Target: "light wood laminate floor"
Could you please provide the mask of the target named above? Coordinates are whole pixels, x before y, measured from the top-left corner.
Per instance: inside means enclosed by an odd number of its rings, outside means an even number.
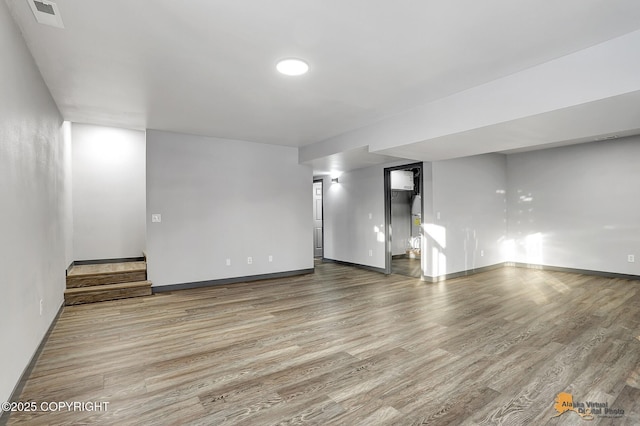
[[[143,298],[65,307],[22,393],[21,401],[108,401],[107,412],[12,413],[8,424],[51,424],[152,425],[175,424],[222,425],[318,424],[323,425],[473,425],[640,424],[640,282],[516,268],[503,268],[437,284],[396,275],[389,276],[335,264],[320,264],[313,275],[160,294]],[[605,402],[626,412],[621,418],[596,417],[588,423],[572,411],[555,418],[554,400],[559,392],[572,393],[574,401]]]
[[[135,262],[105,263],[99,264],[76,265],[72,267],[68,273],[69,278],[70,277],[89,275],[95,275],[113,273],[133,272],[140,271],[146,271],[146,262],[142,261],[137,261]]]
[[[421,266],[421,260],[418,258],[400,257],[396,257],[392,259],[392,265],[391,269],[392,273],[409,277],[420,278],[422,273]]]

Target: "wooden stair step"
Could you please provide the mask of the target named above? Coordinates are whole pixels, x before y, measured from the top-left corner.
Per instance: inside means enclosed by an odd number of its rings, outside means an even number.
[[[134,262],[112,263],[83,265],[74,266],[67,274],[66,283],[67,288],[73,288],[131,282],[146,281],[146,261]]]
[[[142,281],[130,282],[122,283],[106,284],[94,286],[69,288],[65,291],[65,305],[72,305],[119,299],[151,295],[152,291],[151,287],[152,283],[147,280]]]

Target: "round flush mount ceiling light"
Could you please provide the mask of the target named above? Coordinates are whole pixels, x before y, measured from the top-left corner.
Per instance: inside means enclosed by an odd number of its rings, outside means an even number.
[[[300,59],[294,58],[288,58],[279,61],[276,66],[276,69],[281,73],[285,75],[292,76],[297,76],[305,74],[309,68],[308,64],[304,61]]]

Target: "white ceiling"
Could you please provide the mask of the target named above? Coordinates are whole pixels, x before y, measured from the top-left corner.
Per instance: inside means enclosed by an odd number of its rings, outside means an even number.
[[[6,0],[65,120],[129,128],[154,129],[301,147],[356,129],[432,101],[558,58],[640,29],[640,0],[422,0],[321,0],[178,0],[56,0],[66,29],[37,24],[26,0]],[[311,65],[310,73],[301,77],[285,77],[274,71],[277,59],[293,56],[303,58]],[[351,153],[345,155],[361,163],[369,160]]]
[[[304,163],[311,165],[314,172],[314,176],[330,175],[335,174],[339,175],[342,172],[366,167],[378,164],[390,163],[400,158],[405,158],[401,155],[399,156],[389,156],[377,154],[369,152],[366,146],[347,150],[334,154],[320,157]]]

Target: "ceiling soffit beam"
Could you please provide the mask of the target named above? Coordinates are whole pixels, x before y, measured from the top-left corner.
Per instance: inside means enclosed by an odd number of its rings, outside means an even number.
[[[377,151],[377,154],[400,156],[422,161],[435,161],[494,152],[508,153],[515,150],[517,152],[608,139],[640,134],[640,123],[638,119],[638,105],[640,105],[640,90],[634,92],[536,115],[430,139],[428,140]]]
[[[640,56],[636,54],[640,48],[640,30],[628,34],[508,76],[432,102],[365,127],[358,129],[300,148],[299,157],[301,162],[368,145],[371,152],[390,154],[394,148],[507,122],[625,94],[640,90]]]

